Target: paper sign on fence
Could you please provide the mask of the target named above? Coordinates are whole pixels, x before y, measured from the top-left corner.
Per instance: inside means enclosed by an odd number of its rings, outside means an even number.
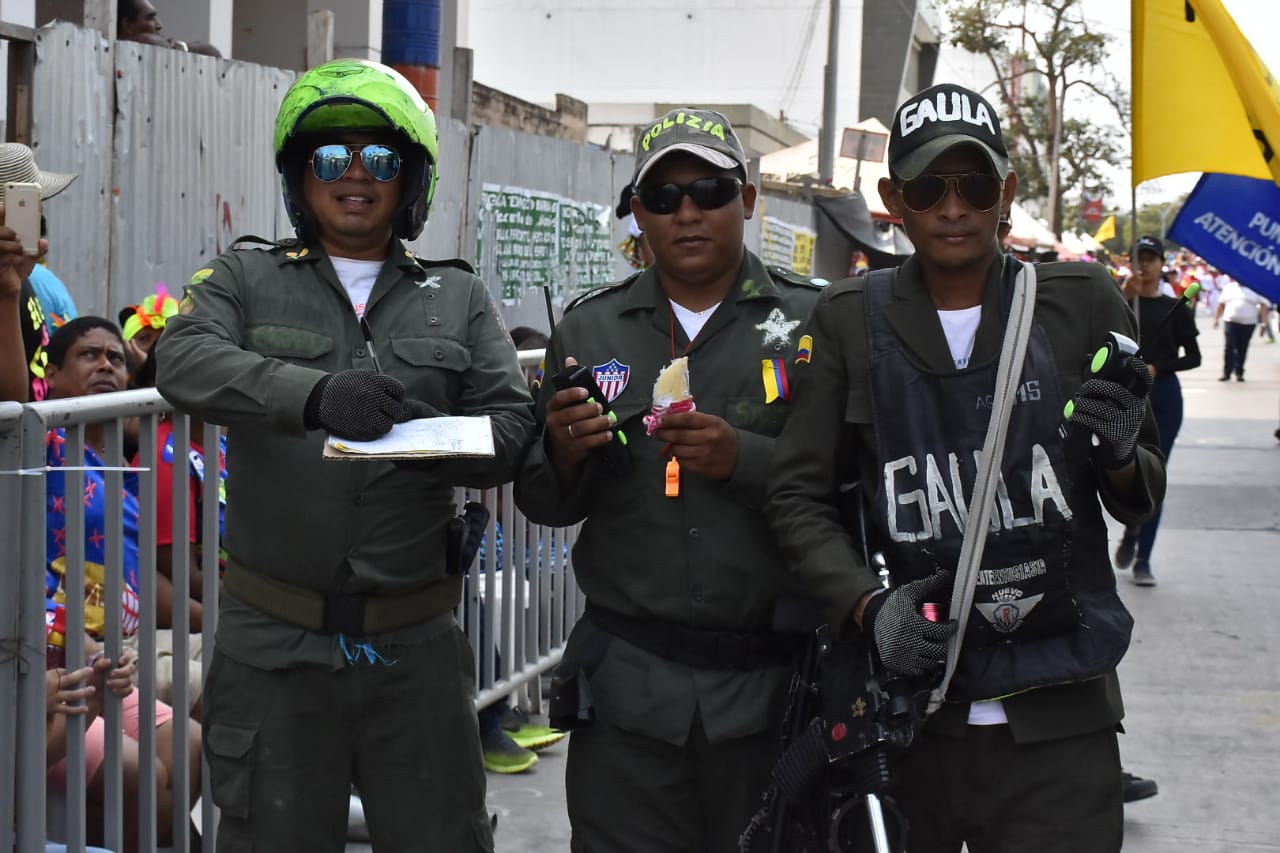
[[[443,417],[416,419],[394,425],[386,435],[373,441],[356,441],[330,435],[325,442],[323,456],[329,459],[360,460],[418,459],[460,457],[493,457],[495,454],[490,416],[486,415],[477,417]]]

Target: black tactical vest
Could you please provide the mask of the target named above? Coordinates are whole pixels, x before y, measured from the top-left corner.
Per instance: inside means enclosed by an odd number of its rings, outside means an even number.
[[[1047,333],[1035,323],[1029,341],[1007,435],[998,488],[959,665],[947,697],[954,702],[998,698],[1045,685],[1081,681],[1112,670],[1126,651],[1133,621],[1118,598],[1105,546],[1105,532],[1094,488],[1076,480],[1092,480],[1086,447],[1080,453],[1059,434],[1064,401]],[[942,570],[955,573],[981,450],[990,418],[998,359],[937,375],[916,362],[888,321],[882,308],[891,300],[895,272],[869,275],[866,290],[872,396],[879,466],[873,517],[895,586]],[[1082,525],[1093,532],[1090,547],[1076,548],[1076,532]],[[1098,530],[1103,530],[1102,549],[1096,548]]]

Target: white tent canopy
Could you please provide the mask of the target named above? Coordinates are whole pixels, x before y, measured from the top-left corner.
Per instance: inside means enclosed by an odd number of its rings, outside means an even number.
[[[835,158],[832,186],[838,189],[854,190],[855,174],[860,178],[861,191],[873,216],[886,217],[888,213],[880,199],[876,186],[880,178],[889,176],[887,154],[880,160],[861,160],[860,170],[858,159],[840,156]],[[806,176],[816,182],[818,177],[818,141],[814,139],[760,157],[760,169],[762,177],[782,181],[795,182]],[[859,122],[853,129],[872,131],[888,135],[889,130],[875,117]]]
[[[1059,241],[1050,229],[1035,219],[1016,202],[1012,205],[1011,214],[1012,227],[1006,243],[1023,249],[1045,251],[1054,250]]]

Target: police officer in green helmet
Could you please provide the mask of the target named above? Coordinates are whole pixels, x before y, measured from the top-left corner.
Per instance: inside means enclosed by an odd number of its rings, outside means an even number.
[[[375,851],[493,850],[475,713],[472,654],[452,615],[463,585],[454,485],[487,488],[509,480],[532,427],[530,401],[515,352],[483,283],[463,260],[427,261],[414,257],[400,241],[415,238],[425,225],[437,179],[437,132],[432,112],[402,76],[378,63],[339,59],[305,73],[283,98],[275,134],[277,165],[297,239],[265,250],[233,248],[196,273],[157,348],[158,386],[165,398],[197,417],[229,426],[228,453],[236,472],[228,487],[225,546],[228,554],[215,647],[207,675],[203,724],[214,799],[221,811],[218,851],[340,851],[344,848],[350,788],[358,786]],[[441,414],[491,417],[495,456],[397,465],[380,461],[341,463],[321,459],[326,434],[357,440],[378,438],[400,421]]]

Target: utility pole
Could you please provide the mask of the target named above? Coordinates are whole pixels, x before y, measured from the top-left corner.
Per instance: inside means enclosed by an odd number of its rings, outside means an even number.
[[[828,185],[832,183],[834,174],[838,47],[839,43],[839,0],[830,0],[828,44],[828,55],[824,73],[823,118],[819,141],[819,177],[821,182]]]

